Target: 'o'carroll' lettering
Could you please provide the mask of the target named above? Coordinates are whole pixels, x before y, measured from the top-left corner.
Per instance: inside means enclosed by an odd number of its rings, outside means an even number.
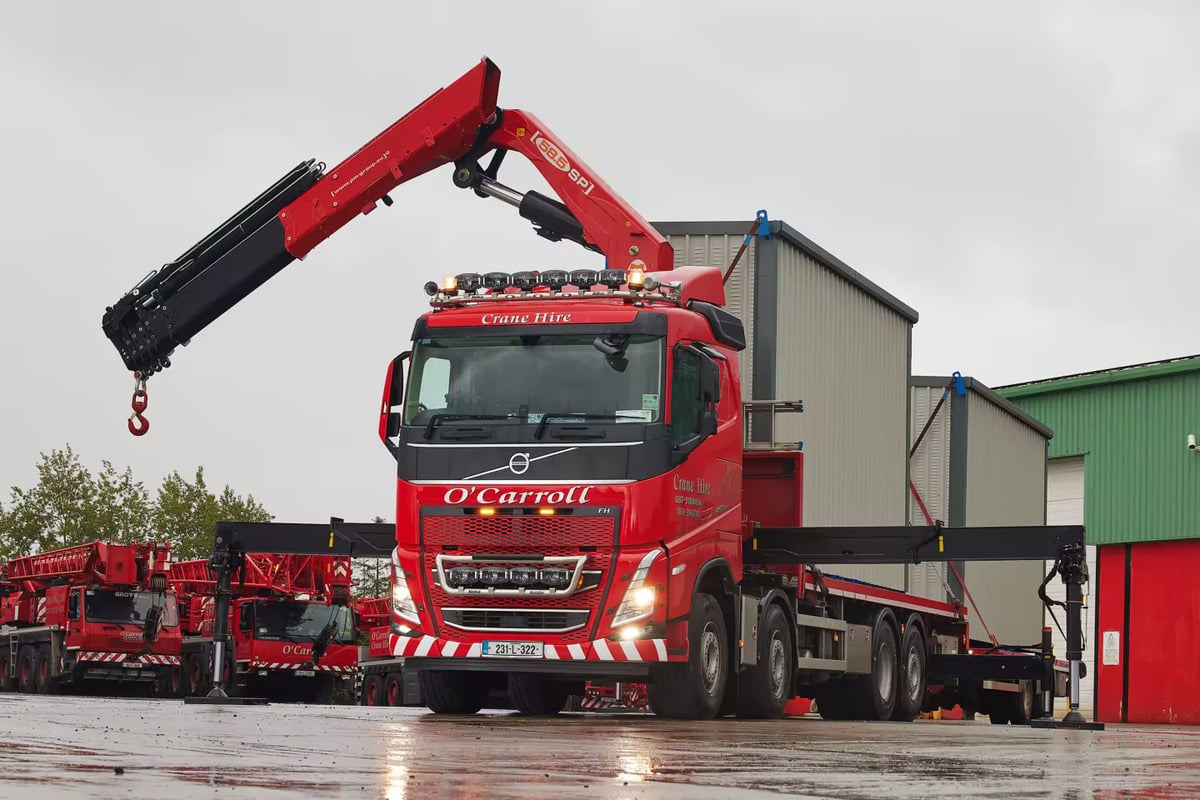
[[[485,505],[560,505],[587,504],[593,486],[577,486],[561,489],[515,489],[496,487],[451,487],[445,491],[443,500],[446,504],[453,505],[475,502]]]

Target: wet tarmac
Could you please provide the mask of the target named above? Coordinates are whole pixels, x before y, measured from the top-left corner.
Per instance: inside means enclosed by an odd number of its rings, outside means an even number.
[[[811,718],[758,722],[679,723],[638,715],[566,715],[553,720],[530,720],[502,711],[461,718],[436,717],[420,709],[277,705],[258,707],[187,706],[177,701],[0,695],[0,798],[346,798],[425,799],[692,798],[706,800],[779,797],[856,799],[861,798],[1200,798],[1200,728],[1111,726],[1102,733],[991,726],[984,722],[834,723]]]

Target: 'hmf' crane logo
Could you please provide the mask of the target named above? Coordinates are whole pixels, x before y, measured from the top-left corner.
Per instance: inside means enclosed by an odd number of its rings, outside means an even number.
[[[569,178],[583,189],[583,195],[589,195],[595,186],[594,182],[585,176],[577,169],[573,168],[569,160],[563,153],[560,147],[537,131],[532,135],[532,141],[537,149],[548,162],[563,172],[568,174]]]

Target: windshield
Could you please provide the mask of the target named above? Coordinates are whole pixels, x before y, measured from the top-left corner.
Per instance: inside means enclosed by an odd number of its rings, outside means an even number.
[[[253,605],[255,639],[301,642],[313,642],[331,621],[335,623],[337,631],[332,641],[338,643],[349,644],[354,642],[353,620],[348,607],[291,601],[256,601]]]
[[[166,626],[178,626],[176,599],[174,595],[166,595],[144,591],[133,591],[106,589],[89,589],[85,591],[84,615],[87,620],[97,622],[124,623],[143,623],[150,608],[157,603],[164,608],[161,625]]]
[[[547,413],[553,420],[561,416],[589,415],[619,422],[653,422],[661,420],[661,394],[664,354],[664,338],[641,334],[532,334],[528,335],[428,338],[415,342],[404,421],[410,425],[426,424],[435,415],[460,415],[538,424]]]

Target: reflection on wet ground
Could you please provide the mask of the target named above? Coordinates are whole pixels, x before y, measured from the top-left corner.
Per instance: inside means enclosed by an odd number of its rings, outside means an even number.
[[[0,797],[179,798],[194,797],[423,799],[624,798],[874,798],[1200,798],[1200,729],[1111,726],[1104,732],[1054,731],[963,722],[835,723],[810,718],[762,722],[679,723],[647,716],[579,714],[534,721],[504,711],[463,718],[434,717],[423,710],[332,706],[211,707],[152,700],[0,695]]]

